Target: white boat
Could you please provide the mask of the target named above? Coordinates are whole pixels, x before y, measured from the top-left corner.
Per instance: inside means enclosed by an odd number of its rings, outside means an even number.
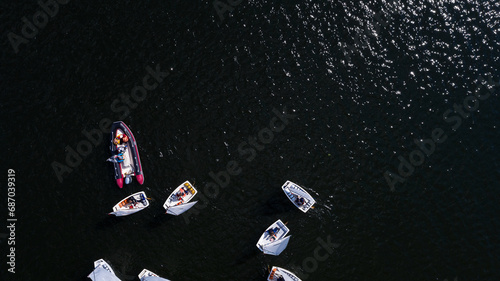
[[[289,271],[279,267],[275,267],[273,266],[271,271],[267,279],[269,281],[302,281],[298,277]]]
[[[141,281],[170,281],[170,280],[160,277],[156,274],[144,268],[138,276],[140,280]]]
[[[115,274],[110,265],[103,260],[104,259],[99,259],[94,262],[94,269],[88,276],[91,280],[96,281],[121,281]]]
[[[126,216],[135,213],[144,209],[149,206],[149,202],[145,193],[142,191],[131,195],[125,198],[118,203],[113,207],[113,212],[109,213],[110,215],[121,216]]]
[[[197,191],[194,187],[189,181],[185,181],[185,182],[177,187],[170,195],[165,202],[163,206],[166,210],[166,214],[178,215],[182,214],[193,206],[198,201],[190,202],[194,197],[197,193]]]
[[[316,202],[310,194],[306,192],[303,188],[296,184],[290,181],[286,181],[282,188],[285,193],[291,202],[298,208],[305,213],[310,209],[311,209]]]
[[[287,247],[289,240],[291,236],[286,236],[290,230],[286,226],[281,220],[277,220],[277,221],[267,228],[258,241],[257,246],[264,254],[278,255]]]

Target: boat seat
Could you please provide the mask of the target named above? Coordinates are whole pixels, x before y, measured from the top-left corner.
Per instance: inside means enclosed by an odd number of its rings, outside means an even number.
[[[194,194],[195,193],[193,188],[192,187],[192,186],[187,183],[185,183],[185,185],[192,194]]]

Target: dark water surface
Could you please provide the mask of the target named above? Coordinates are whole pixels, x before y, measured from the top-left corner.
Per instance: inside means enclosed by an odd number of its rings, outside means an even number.
[[[1,142],[8,149],[2,161],[2,198],[7,198],[7,168],[16,171],[16,274],[7,273],[7,228],[1,231],[2,280],[84,280],[93,269],[93,261],[104,257],[122,280],[138,280],[136,276],[144,267],[172,280],[266,280],[268,266],[282,266],[305,280],[500,280],[500,238],[499,91],[494,81],[500,80],[500,4],[496,1],[352,1],[219,1],[233,3],[232,12],[215,10],[213,1],[88,1],[63,4],[37,34],[18,46],[18,53],[8,39],[13,33],[22,36],[23,16],[32,22],[34,13],[42,10],[36,1],[14,1],[1,3],[2,50],[1,55]],[[101,120],[123,120],[136,135],[145,175],[145,185],[131,184],[120,190],[114,183],[112,165],[104,161],[109,157],[107,132],[77,164],[59,180],[53,168],[55,162],[68,166],[66,156],[69,150],[83,150],[84,131],[98,130]],[[174,188],[187,179],[200,189],[199,206],[182,217],[164,216],[162,204]],[[254,246],[263,230],[278,218],[288,222],[292,237],[287,249],[279,256],[265,256]],[[153,199],[149,208],[129,217],[113,218],[106,215],[118,200],[142,189]],[[305,214],[293,207],[279,187],[288,179],[301,184],[318,200],[317,208]],[[147,67],[170,73],[156,88],[139,97],[140,102],[122,100],[148,75]],[[223,189],[204,190],[213,180],[209,174],[224,171],[229,162],[242,169]],[[283,130],[269,135],[267,128],[277,111],[292,114]],[[318,239],[335,244],[335,249],[315,257],[315,249],[321,245]],[[3,199],[0,213],[7,226],[7,199]],[[414,140],[425,140],[422,153]],[[250,143],[255,137],[258,142],[253,149]]]

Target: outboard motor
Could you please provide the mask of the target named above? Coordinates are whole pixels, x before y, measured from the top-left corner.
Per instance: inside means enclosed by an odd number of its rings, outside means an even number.
[[[132,181],[132,179],[130,175],[127,175],[125,178],[125,182],[126,184],[130,184]]]

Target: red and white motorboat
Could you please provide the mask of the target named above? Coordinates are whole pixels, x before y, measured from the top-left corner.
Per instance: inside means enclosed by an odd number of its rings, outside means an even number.
[[[136,141],[134,136],[125,123],[121,121],[117,121],[112,124],[111,131],[111,143],[110,148],[113,154],[113,156],[107,160],[114,163],[115,177],[118,186],[122,188],[124,183],[129,184],[132,180],[132,176],[135,176],[141,186],[144,182],[144,177]]]

